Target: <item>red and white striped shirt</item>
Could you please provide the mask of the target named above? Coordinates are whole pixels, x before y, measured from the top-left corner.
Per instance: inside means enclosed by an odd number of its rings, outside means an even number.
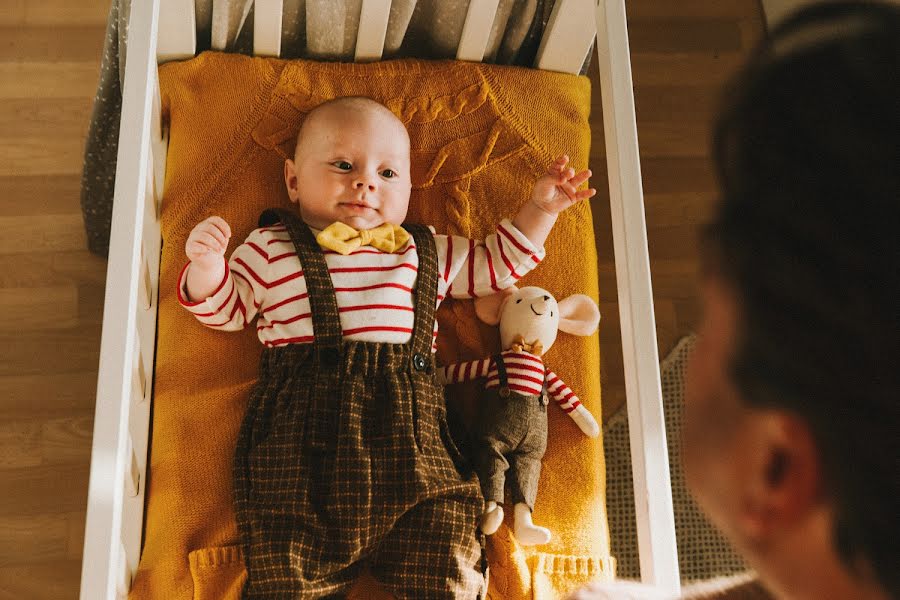
[[[260,342],[270,347],[313,342],[314,336],[308,294],[301,264],[286,228],[279,224],[254,230],[243,244],[236,248],[227,264],[225,278],[209,298],[194,302],[188,300],[185,285],[189,262],[179,277],[178,296],[180,303],[202,323],[212,328],[230,331],[241,329],[256,317]],[[323,251],[335,290],[344,340],[401,343],[410,341],[414,323],[414,291],[419,261],[414,241],[411,237],[406,246],[395,253],[388,253],[366,246],[346,256],[332,251]],[[439,269],[437,305],[446,297],[469,298],[491,294],[510,286],[542,260],[545,251],[536,247],[508,220],[503,220],[494,234],[479,242],[455,236],[434,234]]]
[[[510,390],[525,395],[537,395],[541,393],[546,378],[548,395],[567,413],[571,415],[581,403],[572,390],[553,372],[545,366],[541,358],[531,353],[506,350],[501,353],[507,376],[507,384]],[[493,356],[485,359],[455,363],[439,368],[439,375],[445,383],[458,383],[481,378],[487,378],[485,385],[487,389],[500,387],[499,371]]]

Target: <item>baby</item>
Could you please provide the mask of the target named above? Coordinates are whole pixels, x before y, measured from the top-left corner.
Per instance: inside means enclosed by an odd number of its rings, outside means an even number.
[[[477,480],[463,478],[456,467],[461,458],[449,435],[442,392],[436,380],[433,360],[436,308],[445,297],[469,298],[490,294],[509,286],[543,259],[543,245],[560,211],[595,194],[593,189],[577,190],[591,172],[574,173],[564,155],[556,160],[513,220],[503,220],[483,242],[439,234],[424,226],[404,225],[410,198],[410,141],[404,125],[387,108],[369,99],[353,97],[326,102],[309,113],[299,132],[293,160],[285,160],[284,176],[289,197],[299,211],[265,210],[255,231],[224,261],[231,231],[225,220],[212,216],[194,227],[185,245],[189,261],[179,280],[179,301],[205,325],[222,330],[239,330],[256,317],[259,339],[266,347],[239,436],[234,462],[235,509],[249,576],[244,597],[315,597],[344,594],[364,567],[398,598],[474,598],[483,587],[482,554],[475,523],[484,506]]]

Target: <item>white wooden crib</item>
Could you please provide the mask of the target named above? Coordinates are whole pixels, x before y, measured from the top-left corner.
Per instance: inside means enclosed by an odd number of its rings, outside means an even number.
[[[167,133],[162,129],[157,65],[168,60],[192,58],[196,51],[195,0],[134,0],[131,8],[99,370],[80,598],[91,600],[126,597],[140,557],[155,349],[161,239],[159,212],[166,162]],[[654,316],[624,0],[557,0],[539,49],[535,67],[577,74],[596,40],[602,102],[631,445],[642,580],[674,593],[680,589]],[[392,0],[362,0],[355,56],[357,61],[379,60],[382,54]],[[500,0],[471,0],[457,54],[459,60],[482,61]],[[280,55],[283,0],[254,0],[253,45],[256,55]],[[234,23],[214,19],[212,39],[214,49],[234,31]]]

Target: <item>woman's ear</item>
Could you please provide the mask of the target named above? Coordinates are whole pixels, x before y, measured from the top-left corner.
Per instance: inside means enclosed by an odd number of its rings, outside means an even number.
[[[763,542],[783,532],[793,530],[798,523],[822,506],[822,479],[819,454],[808,424],[796,416],[774,410],[752,414],[751,446],[741,449],[742,455],[734,457],[738,465],[744,463],[738,524],[741,528],[741,534],[756,542]]]
[[[495,294],[488,296],[480,297],[475,299],[475,308],[476,314],[480,320],[489,325],[495,325],[499,324],[501,311],[505,301],[518,291],[514,285]]]
[[[573,335],[584,336],[590,335],[597,329],[600,319],[600,314],[597,305],[590,297],[580,294],[575,294],[559,302],[560,315],[559,330]]]

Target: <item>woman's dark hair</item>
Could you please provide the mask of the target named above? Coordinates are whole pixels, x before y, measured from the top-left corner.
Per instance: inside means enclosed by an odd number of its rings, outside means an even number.
[[[834,507],[837,550],[848,567],[870,570],[892,596],[900,598],[900,451],[900,251],[900,9],[882,3],[826,3],[801,11],[773,30],[728,88],[715,131],[714,154],[722,193],[721,204],[704,237],[718,273],[733,285],[741,301],[742,323],[732,373],[747,403],[793,411],[810,424],[821,458],[827,493]]]

